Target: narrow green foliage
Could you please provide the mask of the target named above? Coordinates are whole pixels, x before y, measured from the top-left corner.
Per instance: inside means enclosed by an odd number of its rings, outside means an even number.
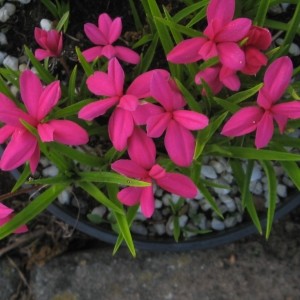
[[[143,25],[141,21],[140,17],[135,4],[133,0],[129,0],[130,10],[132,13],[135,25],[136,30],[139,31],[143,29]]]
[[[84,70],[86,75],[89,76],[93,74],[94,72],[93,68],[92,67],[85,59],[82,54],[82,53],[78,47],[76,47],[75,50],[77,54],[78,58],[79,61],[83,69]]]
[[[264,25],[265,19],[269,8],[270,2],[270,0],[262,0],[264,1],[260,1],[256,16],[255,21],[254,20],[255,25],[263,27]]]
[[[69,11],[68,11],[66,12],[65,12],[59,21],[56,27],[57,31],[62,31],[60,30],[65,29],[63,30],[65,33],[68,26],[69,20]]]
[[[13,193],[19,189],[26,181],[30,175],[31,174],[29,165],[27,164],[26,164],[21,174],[17,180],[11,191]]]

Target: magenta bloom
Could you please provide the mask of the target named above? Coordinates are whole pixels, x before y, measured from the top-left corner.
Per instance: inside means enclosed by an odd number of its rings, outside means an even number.
[[[104,13],[99,15],[98,22],[98,27],[91,23],[86,23],[84,26],[84,32],[91,42],[97,46],[90,48],[86,50],[82,53],[85,58],[89,63],[98,57],[104,56],[109,59],[116,57],[119,59],[129,63],[135,64],[139,63],[140,59],[139,55],[134,51],[126,47],[120,46],[113,46],[112,44],[120,37],[122,29],[122,21],[120,17],[118,17],[112,20],[108,14]]]
[[[8,222],[12,219],[12,216],[13,210],[4,205],[5,204],[0,203],[0,227],[2,226]],[[22,225],[22,226],[15,230],[14,233],[23,233],[28,231],[28,229],[26,225]]]
[[[26,70],[20,76],[20,89],[21,97],[28,112],[22,110],[10,99],[0,92],[0,122],[5,124],[0,130],[0,143],[4,143],[10,136],[11,138],[1,158],[0,167],[3,170],[12,170],[18,167],[27,161],[29,161],[32,174],[36,169],[40,155],[40,151],[38,143],[38,138],[26,129],[21,122],[22,119],[37,129],[41,141],[46,142],[56,141],[63,144],[74,145],[86,144],[88,141],[88,135],[86,131],[74,122],[67,120],[56,120],[44,121],[48,114],[56,104],[60,98],[61,92],[59,81],[55,81],[47,86],[43,87],[39,78],[31,70]]]
[[[152,184],[148,187],[129,187],[125,188],[118,193],[118,199],[124,204],[128,206],[132,206],[140,203],[142,212],[146,218],[151,217],[154,211],[154,205],[153,184],[155,183],[163,189],[171,193],[187,198],[194,198],[197,193],[197,188],[190,178],[184,175],[176,173],[170,173],[155,162],[156,156],[155,146],[153,140],[144,133],[142,129],[135,127],[134,132],[128,143],[128,152],[130,159],[122,159],[115,162],[111,165],[113,170],[123,175],[145,181]]]
[[[195,139],[191,131],[205,128],[208,124],[208,118],[203,114],[183,109],[186,104],[181,94],[172,79],[166,80],[161,73],[154,72],[152,78],[150,86],[150,92],[153,98],[162,105],[161,111],[148,117],[146,122],[147,128],[147,136],[154,138],[158,138],[166,131],[164,141],[167,152],[170,157],[177,165],[186,167],[191,164],[193,158],[195,146]]]
[[[245,135],[256,130],[255,144],[258,149],[267,146],[273,135],[274,127],[273,121],[275,120],[279,127],[280,132],[283,133],[285,129],[288,119],[296,119],[300,118],[300,101],[295,101],[285,102],[277,104],[277,101],[281,98],[288,86],[291,80],[293,70],[293,66],[290,58],[286,56],[276,59],[268,68],[264,77],[264,86],[259,92],[257,102],[258,106],[245,107],[234,114],[227,122],[223,128],[221,133],[226,136],[232,137]]]
[[[63,46],[63,38],[62,33],[57,31],[58,30],[53,30],[47,31],[36,27],[34,31],[35,40],[41,48],[42,49],[36,49],[35,52],[35,56],[38,60],[42,60],[48,57],[59,57],[61,54]]]
[[[107,110],[115,106],[115,108],[110,117],[108,125],[109,136],[115,148],[119,151],[125,150],[128,138],[132,135],[135,124],[139,124],[139,118],[142,118],[149,110],[139,110],[140,117],[138,114],[134,114],[140,104],[139,99],[148,97],[150,96],[149,83],[153,71],[147,72],[137,77],[128,88],[126,92],[123,91],[125,76],[124,72],[120,64],[116,58],[114,58],[109,61],[108,68],[108,73],[97,71],[87,79],[87,85],[89,90],[93,93],[100,96],[106,96],[107,98],[90,103],[81,109],[78,114],[79,118],[86,120],[91,120],[106,113]],[[143,107],[150,106],[154,109],[154,105],[143,104]],[[159,71],[163,73],[168,73],[165,71]]]
[[[178,44],[167,56],[167,60],[174,63],[191,63],[200,60],[207,60],[213,57],[219,57],[221,64],[234,70],[240,70],[244,68],[245,64],[245,56],[244,52],[237,43],[246,37],[252,23],[250,19],[245,18],[233,19],[235,8],[235,0],[211,0],[207,8],[207,20],[208,24],[204,32],[204,37],[198,37],[185,40]]]
[[[268,58],[261,52],[266,50],[270,47],[272,40],[271,34],[268,29],[256,26],[252,26],[247,36],[248,39],[246,43],[243,47],[245,54],[245,67],[240,71],[243,73],[249,75],[256,75],[259,70],[263,66],[267,65]]]

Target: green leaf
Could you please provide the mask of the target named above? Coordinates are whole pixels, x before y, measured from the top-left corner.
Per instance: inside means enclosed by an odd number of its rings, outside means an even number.
[[[266,150],[250,148],[246,147],[224,146],[220,147],[217,145],[207,145],[205,149],[205,154],[220,156],[220,155],[228,157],[243,159],[250,159],[265,160],[270,161],[268,160],[289,161],[300,161],[300,155],[298,154],[290,153],[282,151]]]
[[[214,102],[216,102],[216,103],[227,111],[232,112],[230,113],[234,113],[240,109],[240,106],[237,105],[227,100],[222,99],[217,97],[213,97]]]
[[[249,187],[251,179],[252,171],[253,173],[254,161],[252,160],[248,160],[247,166],[246,173],[244,177],[242,191],[242,204],[244,208],[246,206],[246,198],[250,196],[249,193]]]
[[[178,23],[179,22],[185,18],[188,17],[193,14],[198,10],[202,8],[207,6],[208,0],[204,0],[206,1],[200,1],[196,3],[192,4],[181,10],[177,13],[176,14],[173,18],[174,22]]]
[[[88,220],[95,224],[100,224],[104,222],[105,222],[103,218],[96,214],[90,214],[92,213],[86,215],[86,216]]]
[[[289,177],[300,192],[300,171],[299,167],[297,163],[292,161],[286,162],[288,161],[281,161],[280,163]]]
[[[76,87],[77,69],[77,65],[75,65],[74,69],[72,71],[69,79],[68,90],[68,104],[70,105],[74,103],[74,100],[76,96]]]
[[[255,25],[263,27],[264,25],[265,19],[269,8],[270,2],[270,0],[266,0],[262,1],[259,1],[259,5],[257,13],[255,20]]]
[[[76,115],[78,114],[79,110],[85,106],[93,101],[92,99],[85,99],[87,100],[83,100],[74,104],[72,104],[64,108],[57,110],[53,113],[51,114],[51,118],[54,119],[64,118]]]
[[[67,185],[71,184],[73,180],[64,175],[57,175],[57,176],[45,178],[37,179],[32,179],[26,182],[27,184],[36,185],[46,185],[61,184],[59,183]]]
[[[30,164],[26,164],[23,170],[23,171],[16,182],[11,191],[12,193],[18,190],[26,181],[30,175],[31,173],[29,165]]]
[[[77,174],[80,176],[79,182],[80,181],[96,182],[101,183],[112,183],[120,185],[128,186],[141,187],[145,187],[150,186],[150,183],[133,179],[131,178],[125,177],[125,176],[110,172],[81,172]]]
[[[179,240],[179,239],[181,233],[181,229],[179,223],[179,217],[177,216],[173,216],[173,235],[176,242],[180,241]]]
[[[66,29],[69,21],[69,11],[68,11],[66,12],[65,12],[59,21],[56,27],[57,30],[60,31],[61,31],[64,26],[64,29]]]
[[[135,25],[136,31],[142,30],[143,28],[143,26],[138,12],[135,4],[133,0],[129,0],[130,10],[133,16],[134,21]]]
[[[115,204],[109,199],[99,190],[97,186],[90,182],[78,182],[78,186],[85,191],[90,195],[96,200],[100,203],[102,204],[113,211],[119,214],[124,215],[124,213],[122,209]]]
[[[65,185],[60,184],[54,185],[49,188],[37,197],[31,202],[20,212],[15,215],[11,221],[0,227],[0,239],[3,239],[15,230],[24,224],[26,224],[47,208],[57,197],[66,187]]]
[[[85,59],[82,54],[82,53],[79,48],[80,47],[76,47],[75,50],[77,54],[78,58],[79,61],[81,65],[84,70],[86,75],[89,76],[93,74],[94,72],[93,68],[91,66]]]
[[[11,91],[8,86],[4,81],[2,77],[0,77],[0,92],[5,95],[9,98],[15,101],[16,101],[16,99],[12,92]]]
[[[42,64],[37,60],[31,51],[27,46],[24,46],[25,52],[28,57],[30,61],[37,71],[40,77],[44,82],[48,84],[49,84],[56,80],[55,79],[50,72],[46,70]]]
[[[264,161],[260,161],[261,164],[267,177],[268,183],[268,206],[267,217],[266,234],[266,238],[268,239],[270,234],[274,217],[276,207],[277,191],[276,192],[277,185],[277,181],[275,172],[270,162]]]
[[[254,95],[262,88],[263,84],[264,83],[259,83],[261,84],[256,85],[253,87],[247,90],[236,93],[235,93],[231,96],[226,99],[229,102],[231,102],[235,104],[238,104],[244,101],[245,100],[249,99],[250,97]]]
[[[58,19],[59,17],[59,16],[56,5],[51,1],[49,0],[41,0],[41,1],[49,11],[54,17],[54,18]]]

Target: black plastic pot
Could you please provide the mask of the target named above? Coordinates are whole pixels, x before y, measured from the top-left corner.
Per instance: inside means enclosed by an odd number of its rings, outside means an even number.
[[[227,229],[221,232],[214,232],[202,235],[199,235],[177,243],[172,237],[164,238],[154,238],[135,235],[133,237],[136,249],[140,249],[152,251],[182,251],[211,248],[223,245],[238,240],[256,233],[257,234],[257,230],[251,221],[247,221],[238,225],[233,228]],[[116,243],[117,236],[113,231],[101,227],[84,220],[78,219],[77,215],[66,207],[56,203],[54,203],[48,207],[48,211],[71,226],[88,235],[99,240],[112,244]],[[300,193],[298,193],[289,197],[283,203],[279,205],[274,216],[274,221],[286,215],[300,205]],[[12,176],[17,179],[20,175],[17,170],[11,172]],[[266,223],[266,217],[262,217],[261,222],[262,226],[264,227]]]

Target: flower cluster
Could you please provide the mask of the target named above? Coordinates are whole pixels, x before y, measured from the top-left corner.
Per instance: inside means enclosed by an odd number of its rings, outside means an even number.
[[[75,85],[68,88],[69,94],[62,95],[64,91],[59,80],[46,80],[47,84],[43,84],[39,76],[31,70],[24,70],[19,77],[20,102],[6,93],[0,93],[0,121],[3,125],[0,130],[0,144],[8,142],[0,161],[0,170],[13,170],[28,162],[32,175],[37,170],[41,152],[57,151],[60,144],[74,146],[88,144],[90,135],[89,130],[92,124],[104,116],[108,117],[107,131],[110,142],[119,154],[117,160],[109,159],[104,166],[122,175],[141,181],[144,185],[123,187],[117,194],[118,200],[127,206],[140,205],[142,213],[148,218],[153,215],[155,206],[154,187],[158,186],[168,192],[186,198],[195,198],[198,192],[199,182],[192,172],[194,165],[201,166],[201,162],[195,154],[197,143],[201,144],[204,139],[202,148],[215,133],[222,142],[214,148],[230,144],[231,138],[243,136],[256,131],[254,143],[257,149],[268,147],[274,132],[274,121],[278,124],[279,132],[283,134],[287,126],[288,119],[300,119],[300,102],[296,100],[280,102],[292,79],[293,67],[291,59],[286,56],[279,57],[268,65],[268,57],[264,52],[271,46],[272,38],[269,29],[254,25],[250,18],[234,18],[235,10],[235,0],[211,0],[207,7],[207,25],[200,37],[189,38],[178,43],[167,55],[167,61],[176,64],[192,64],[198,62],[205,62],[206,68],[201,66],[194,78],[195,83],[206,88],[197,94],[190,105],[189,97],[170,70],[158,68],[146,71],[133,78],[126,73],[128,64],[138,65],[143,57],[128,47],[117,45],[122,32],[122,21],[120,17],[113,19],[106,13],[99,14],[98,24],[86,23],[83,28],[86,36],[94,46],[83,51],[79,59],[86,71],[87,79],[79,88],[75,88],[76,79],[71,78],[69,82]],[[240,73],[244,79],[259,73],[265,74],[255,102],[234,102],[226,112],[233,115],[223,123],[224,118],[219,122],[210,123],[214,118],[214,111],[205,110],[202,99],[207,96],[206,83],[214,95],[221,92],[224,87],[230,90],[226,95],[241,89]],[[41,48],[35,50],[35,57],[39,62],[49,58],[61,59],[63,55],[63,33],[54,29],[47,31],[35,27],[34,35],[37,43]],[[75,167],[71,170],[60,170],[66,182],[78,179],[78,186],[84,181],[84,175]],[[0,203],[0,225],[6,223],[12,216],[12,210]],[[84,88],[91,95],[96,95],[97,99],[78,99],[78,103],[72,103],[68,108],[68,100],[79,95]],[[65,157],[80,161],[80,156],[70,152]],[[81,161],[88,161],[91,166],[96,160],[86,155]],[[23,226],[14,232],[23,232],[28,229]],[[222,108],[227,108],[225,99]],[[71,76],[77,75],[75,68]],[[43,72],[47,74],[47,67]]]

